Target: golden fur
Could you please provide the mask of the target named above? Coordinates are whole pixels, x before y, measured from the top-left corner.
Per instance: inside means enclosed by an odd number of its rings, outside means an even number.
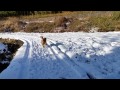
[[[44,39],[42,35],[41,38],[41,43],[44,48],[47,44],[47,41],[45,37]]]

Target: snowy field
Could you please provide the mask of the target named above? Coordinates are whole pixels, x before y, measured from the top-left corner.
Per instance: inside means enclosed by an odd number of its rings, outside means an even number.
[[[24,43],[22,47],[20,47],[15,56],[8,67],[2,72],[0,74],[0,79],[88,79],[92,78],[97,79],[120,79],[120,32],[116,32],[98,33],[100,32],[92,33],[84,33],[81,32],[77,33],[0,33],[0,38],[5,38],[18,39],[23,41]],[[41,35],[46,37],[47,39],[47,43],[48,45],[44,48],[42,48],[40,41],[40,37]]]
[[[4,44],[0,42],[0,54],[4,52],[4,49],[7,50],[6,44],[5,46]]]

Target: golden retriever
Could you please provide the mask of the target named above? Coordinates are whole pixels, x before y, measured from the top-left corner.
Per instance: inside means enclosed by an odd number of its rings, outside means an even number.
[[[41,43],[43,47],[44,48],[47,44],[47,39],[42,36],[41,37]]]

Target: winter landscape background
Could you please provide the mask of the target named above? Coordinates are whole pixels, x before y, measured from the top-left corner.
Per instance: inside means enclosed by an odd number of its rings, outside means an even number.
[[[20,40],[24,42],[22,46],[17,50],[15,55],[11,61],[8,67],[1,72],[0,75],[0,79],[119,79],[120,77],[120,65],[119,67],[120,61],[120,41],[119,22],[119,18],[113,18],[114,23],[108,20],[113,16],[111,16],[110,12],[99,12],[96,14],[92,14],[94,11],[91,14],[91,16],[97,16],[109,14],[109,15],[106,20],[105,16],[101,19],[102,18],[97,18],[98,22],[92,26],[92,25],[88,24],[90,23],[88,18],[79,18],[75,22],[76,18],[72,19],[71,19],[70,15],[69,17],[65,16],[67,14],[64,14],[64,19],[62,15],[63,20],[56,25],[51,28],[47,27],[46,29],[46,25],[48,26],[48,22],[50,23],[49,24],[54,23],[54,19],[50,17],[48,21],[48,17],[37,19],[39,20],[24,19],[27,17],[23,17],[21,26],[16,24],[13,24],[13,23],[8,17],[8,21],[4,22],[5,25],[1,25],[1,29],[0,38],[5,39],[11,39]],[[43,36],[47,38],[47,45],[44,49],[41,44],[41,40],[40,36]],[[0,43],[0,48],[1,52],[0,53],[3,53],[3,50],[8,48],[2,43]],[[80,14],[75,14],[76,16],[73,15],[73,17],[80,17]],[[69,18],[69,20],[65,21],[64,22],[65,17]],[[26,32],[26,30],[35,30],[35,32],[33,31]],[[8,62],[3,61],[0,63],[6,63]],[[15,31],[19,29],[21,28],[21,31]],[[45,27],[45,30],[50,30],[50,32],[44,30]],[[40,23],[42,23],[42,28],[40,24]],[[103,23],[101,25],[101,22],[105,22]],[[0,21],[3,22],[3,20]],[[47,24],[44,23],[47,22]],[[16,25],[16,27],[13,26]],[[83,26],[85,25],[86,27]]]

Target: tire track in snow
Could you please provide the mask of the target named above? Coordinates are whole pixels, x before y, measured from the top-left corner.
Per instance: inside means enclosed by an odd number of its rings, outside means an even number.
[[[31,54],[31,51],[32,47],[31,46],[31,42],[27,39],[24,37],[15,37],[15,35],[11,35],[5,38],[9,38],[14,39],[12,38],[17,39],[23,41],[24,43],[22,47],[20,47],[19,52],[18,54],[18,51],[8,67],[6,67],[8,68],[4,70],[2,74],[4,74],[0,77],[3,78],[7,79],[5,78],[10,79],[28,79],[29,77],[29,61],[31,57],[30,58]],[[8,71],[8,74],[5,73]],[[23,54],[20,54],[21,53]],[[19,56],[20,55],[22,56]]]
[[[84,67],[83,65],[79,63],[79,64],[75,62],[72,58],[72,57],[76,57],[76,54],[70,51],[67,51],[64,45],[62,44],[56,44],[59,42],[51,40],[50,39],[49,44],[54,45],[56,45],[54,49],[53,47],[53,49],[57,57],[64,61],[68,66],[72,66],[72,69],[79,75],[81,74],[79,73],[84,73],[84,76],[86,74],[89,79],[97,79],[97,77],[90,72],[88,72],[90,71],[85,68]],[[97,71],[96,71],[97,73],[99,72]],[[61,57],[60,55],[61,53]],[[63,57],[65,58],[62,58]],[[66,60],[63,60],[64,59]]]
[[[26,44],[27,44],[24,56],[22,60],[21,61],[21,67],[19,75],[19,79],[28,79],[29,77],[29,58],[30,60],[29,56],[30,52],[30,47],[31,47],[29,42],[26,40],[25,39]]]
[[[40,78],[41,75],[39,75],[39,69],[43,71],[44,70],[40,69],[41,65],[41,62],[39,61],[43,61],[41,59],[43,58],[45,50],[44,50],[40,47],[42,47],[40,44],[38,39],[34,40],[33,39],[32,45],[33,49],[32,54],[32,58],[30,62],[31,67],[30,68],[30,77],[31,79],[35,78],[36,79]],[[42,72],[41,74],[43,74]],[[44,64],[45,64],[45,63],[44,62]],[[38,73],[35,73],[36,72]]]
[[[17,77],[21,79],[26,78],[26,79],[28,78],[66,78],[66,76],[61,74],[62,73],[70,74],[74,72],[74,74],[72,78],[76,77],[77,75],[77,78],[88,78],[85,72],[77,66],[78,65],[73,64],[72,59],[71,61],[69,57],[66,53],[65,54],[66,50],[62,45],[59,47],[55,46],[55,47],[50,47],[51,51],[52,49],[53,55],[57,60],[57,62],[53,63],[55,62],[44,62],[44,60],[46,60],[46,55],[43,53],[47,52],[47,50],[42,48],[41,49],[41,45],[39,45],[37,40],[31,40],[30,41],[25,39],[25,37],[22,39],[25,40],[26,44],[26,48],[24,58],[20,60],[21,64],[20,72],[19,73],[19,77]],[[45,68],[46,68],[45,65],[49,65],[46,67],[50,68],[49,70],[53,71],[54,72],[44,71],[41,69],[42,70],[40,71],[44,73],[40,73],[40,74],[44,74],[40,76],[42,77],[37,76],[37,74],[39,75],[39,72],[37,73],[34,72],[35,70],[36,72],[40,70],[39,68],[43,66]],[[69,70],[64,70],[67,72],[60,72],[63,70],[60,70],[60,71],[55,68],[54,65],[58,65],[61,69],[61,65],[64,69],[64,67],[68,69]],[[32,59],[30,62],[29,57],[30,51],[30,47],[32,47],[33,47],[32,54]],[[49,77],[48,73],[49,74],[53,74],[52,73],[57,75],[53,75],[56,77]],[[54,42],[52,42],[53,46],[57,44]],[[29,72],[30,68],[29,70],[29,65],[32,70],[30,71]],[[30,44],[31,41],[33,42],[32,45],[32,46]],[[53,67],[54,69],[55,70],[51,70]],[[40,63],[40,61],[42,61],[41,64]],[[42,66],[39,66],[40,64]],[[34,74],[33,76],[31,75]],[[42,76],[45,75],[47,76]],[[55,49],[56,48],[56,51]],[[41,58],[42,57],[44,58]],[[56,72],[58,73],[55,73]],[[30,77],[29,76],[30,74]],[[57,77],[58,76],[60,77]]]
[[[57,43],[53,41],[50,41],[48,42],[50,50],[53,52],[53,56],[54,54],[56,58],[60,60],[61,60],[73,70],[79,77],[80,78],[91,78],[92,76],[93,79],[93,76],[85,71],[83,68],[79,66],[75,63],[74,62],[70,57],[72,56],[67,55],[66,52],[67,51],[63,45],[59,45],[61,46],[57,45]],[[69,53],[74,54],[72,52]],[[91,77],[87,76],[90,75]]]
[[[27,44],[25,53],[26,53],[24,57],[24,61],[22,63],[21,68],[25,69],[23,71],[22,69],[20,73],[22,74],[18,75],[23,79],[30,79],[30,73],[31,75],[30,70],[30,68],[32,64],[31,65],[31,61],[32,61],[34,57],[32,57],[33,51],[34,51],[33,48],[34,41],[33,37],[31,38],[30,36],[29,39],[24,38],[26,39],[25,40]]]
[[[19,74],[18,78],[21,79],[29,79],[30,73],[29,68],[30,70],[30,62],[32,58],[32,45],[33,39],[32,38],[34,37],[29,37],[29,40],[28,38],[25,38],[29,36],[23,36],[18,40],[24,41],[24,43],[26,43],[25,49],[26,48],[24,52],[23,51],[24,55],[22,58],[24,58],[20,60],[20,65],[21,65]]]
[[[50,47],[46,46],[46,48],[42,48],[42,47],[38,42],[38,40],[34,40],[33,42],[34,44],[32,45],[33,49],[33,51],[32,55],[33,59],[31,61],[30,76],[30,78],[42,78],[40,79],[45,78],[47,79],[52,78],[58,78],[56,79],[61,78],[59,79],[66,78],[81,78],[83,77],[77,74],[74,73],[76,73],[73,69],[72,70],[70,66],[65,63],[58,57],[54,51],[52,51],[53,53],[53,55],[52,55],[48,52],[48,48]],[[49,48],[52,50],[53,50],[54,49]],[[56,57],[54,58],[51,57]],[[36,74],[34,73],[37,72]]]

